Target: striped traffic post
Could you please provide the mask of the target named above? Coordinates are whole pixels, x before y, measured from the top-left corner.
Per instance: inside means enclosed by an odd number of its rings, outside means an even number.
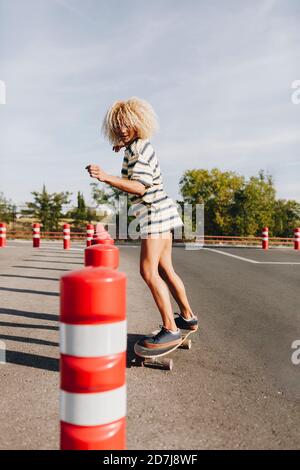
[[[266,250],[269,248],[269,236],[268,227],[264,227],[262,233],[262,248]]]
[[[113,269],[117,269],[119,265],[119,250],[116,246],[112,245],[104,245],[98,244],[89,247],[85,249],[85,266],[102,267],[108,267]]]
[[[92,243],[93,247],[95,245],[114,245],[114,240],[111,238],[93,238]]]
[[[86,245],[87,247],[91,246],[93,238],[94,231],[94,227],[93,224],[87,224],[86,231]]]
[[[0,223],[0,248],[6,246],[6,224],[4,223]]]
[[[38,223],[34,223],[33,226],[32,230],[33,232],[33,247],[35,248],[39,248],[40,246],[40,224]]]
[[[294,229],[294,249],[296,250],[300,250],[300,227]]]
[[[125,450],[126,384],[125,380],[126,360],[126,277],[124,273],[107,268],[88,267],[81,270],[69,273],[61,277],[60,286],[60,362],[61,384],[60,405],[61,427],[61,450]]]
[[[66,250],[70,249],[70,225],[68,224],[64,224],[63,229],[63,248]]]
[[[101,244],[108,244],[113,245],[114,241],[109,233],[105,228],[103,224],[99,223],[97,223],[95,227],[95,232],[93,236],[92,245]]]

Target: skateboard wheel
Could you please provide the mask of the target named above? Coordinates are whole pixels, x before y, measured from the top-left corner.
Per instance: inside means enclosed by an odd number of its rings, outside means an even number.
[[[186,349],[190,350],[192,346],[192,342],[191,339],[188,339],[184,341],[180,347],[180,348],[185,349]]]
[[[173,368],[173,359],[164,358],[166,359],[161,359],[161,364],[164,370],[170,370],[170,372]]]

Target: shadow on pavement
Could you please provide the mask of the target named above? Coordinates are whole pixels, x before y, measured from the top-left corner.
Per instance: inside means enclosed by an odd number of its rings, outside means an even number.
[[[0,322],[0,326],[6,327],[23,328],[39,329],[48,330],[58,331],[59,329],[59,328],[55,326],[43,325],[29,324],[6,322]]]
[[[59,320],[59,316],[55,314],[40,313],[23,311],[17,310],[16,309],[0,308],[0,314],[11,315],[18,316],[35,319],[40,320],[53,321],[57,321]]]
[[[41,345],[57,347],[59,346],[59,343],[54,342],[40,339],[36,338],[32,338],[17,336],[13,336],[0,334],[0,340],[5,340],[9,341],[22,342],[30,344],[34,344]]]
[[[45,267],[27,266],[22,266],[16,265],[18,266],[12,266],[13,268],[30,269],[34,269],[50,271],[50,270],[55,271],[59,271],[70,272],[70,270],[69,269],[51,268]]]
[[[40,280],[55,281],[59,281],[59,277],[56,278],[31,276],[26,276],[10,274],[0,274],[0,277],[16,278],[31,279]]]
[[[38,263],[38,262],[42,263],[46,263],[59,264],[68,264],[79,265],[83,265],[83,262],[63,261],[52,260],[48,260],[42,259],[43,260],[28,259],[24,259],[21,261],[28,262],[33,262]]]
[[[59,360],[55,358],[51,358],[46,356],[41,356],[33,354],[25,353],[16,351],[6,350],[6,363],[21,365],[50,371],[57,372],[59,371]]]
[[[136,356],[134,352],[134,344],[145,336],[146,335],[136,334],[130,334],[130,332],[127,336],[127,362],[126,367],[128,368],[135,367],[138,365],[136,361]]]
[[[29,289],[20,289],[14,288],[0,287],[0,291],[13,292],[19,293],[36,294],[50,296],[59,296],[59,293],[54,292],[40,291],[33,290]]]
[[[81,256],[77,256],[61,255],[56,254],[58,255],[40,254],[34,254],[32,255],[33,257],[44,258],[42,259],[47,258],[64,258],[78,260],[82,260],[82,254]]]

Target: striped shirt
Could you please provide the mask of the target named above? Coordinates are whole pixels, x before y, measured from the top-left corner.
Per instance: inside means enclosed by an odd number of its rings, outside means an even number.
[[[138,203],[142,202],[149,203],[156,203],[162,201],[168,197],[163,188],[163,181],[159,163],[152,145],[148,139],[145,140],[137,138],[130,145],[126,147],[122,167],[122,177],[128,179],[137,181],[143,184],[147,188],[143,196],[139,196],[135,194],[130,194],[129,197],[132,203]]]
[[[129,194],[129,198],[132,203],[131,210],[131,215],[136,215],[140,226],[141,234],[145,235],[165,232],[177,227],[181,227],[183,223],[178,213],[176,205],[163,189],[163,181],[159,163],[154,150],[148,139],[143,139],[137,138],[130,145],[126,147],[121,172],[123,178],[137,181],[144,185],[146,189],[145,193],[141,196],[134,194]]]

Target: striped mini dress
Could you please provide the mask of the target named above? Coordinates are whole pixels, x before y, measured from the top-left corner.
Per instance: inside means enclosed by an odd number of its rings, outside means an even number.
[[[144,139],[136,138],[130,145],[125,148],[124,158],[121,173],[123,178],[138,181],[147,188],[143,196],[139,196],[134,194],[129,194],[129,198],[131,203],[131,214],[135,216],[140,228],[140,233],[142,238],[146,238],[149,234],[157,234],[169,231],[183,226],[183,222],[180,216],[176,205],[163,189],[163,181],[159,163],[155,152],[152,145],[148,139]]]

